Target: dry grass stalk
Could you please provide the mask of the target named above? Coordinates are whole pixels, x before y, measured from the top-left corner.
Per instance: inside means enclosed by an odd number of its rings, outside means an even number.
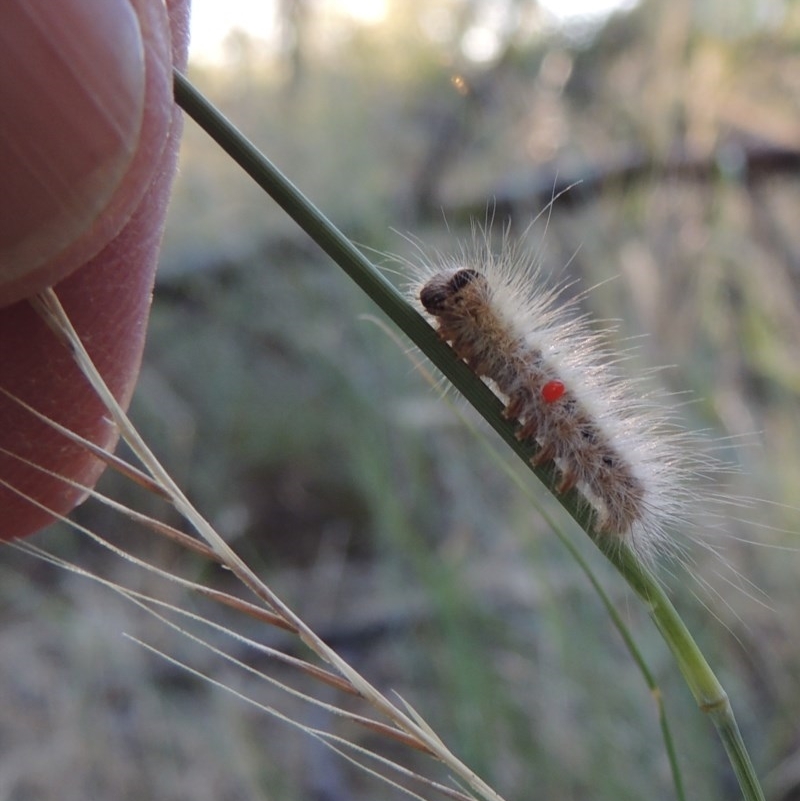
[[[386,738],[437,759],[468,792],[446,786],[334,734],[313,729],[289,718],[269,706],[264,710],[304,730],[371,774],[415,797],[420,795],[386,775],[388,770],[446,796],[464,801],[469,798],[502,801],[501,797],[446,747],[430,726],[404,701],[403,708],[392,702],[332,649],[252,571],[199,513],[154,456],[106,386],[51,288],[30,302],[72,354],[80,368],[105,405],[121,436],[142,464],[145,472],[83,440],[28,406],[30,412],[59,430],[64,436],[83,445],[112,468],[152,493],[168,500],[201,538],[199,540],[159,521],[128,508],[94,490],[82,487],[91,497],[184,548],[227,568],[260,602],[254,603],[177,576],[130,554],[74,521],[65,521],[119,556],[161,577],[270,626],[290,632],[300,639],[331,670],[258,643],[197,615],[110,582],[28,544],[18,546],[61,567],[89,577],[119,593],[172,628],[229,661],[290,693]],[[383,722],[320,701],[265,675],[168,619],[158,608],[207,625],[327,686],[363,700],[390,722]],[[216,680],[158,650],[160,656],[216,685]],[[359,758],[375,759],[384,770],[364,765]],[[259,705],[253,698],[245,698],[251,703]]]

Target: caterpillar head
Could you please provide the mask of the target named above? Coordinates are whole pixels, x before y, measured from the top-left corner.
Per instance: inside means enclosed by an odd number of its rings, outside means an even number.
[[[488,288],[488,284],[485,277],[477,271],[467,268],[463,268],[453,271],[441,272],[436,274],[428,280],[422,288],[419,295],[420,301],[427,312],[433,316],[441,317],[462,303],[476,292],[485,293]]]

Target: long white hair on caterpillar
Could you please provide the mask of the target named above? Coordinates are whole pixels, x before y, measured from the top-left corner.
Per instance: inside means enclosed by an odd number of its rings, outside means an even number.
[[[503,400],[505,417],[517,425],[516,438],[536,449],[532,460],[537,466],[553,462],[559,477],[553,489],[559,495],[575,488],[590,511],[592,535],[610,542],[625,543],[648,564],[664,553],[683,559],[685,541],[673,534],[687,528],[704,496],[703,485],[727,467],[711,453],[702,436],[683,429],[675,400],[652,386],[650,375],[626,376],[622,363],[630,353],[614,351],[609,344],[616,326],[591,320],[580,308],[586,292],[575,295],[568,280],[554,283],[546,278],[537,255],[528,253],[505,225],[498,243],[493,242],[491,221],[483,226],[474,225],[472,237],[449,254],[429,253],[417,243],[417,259],[402,258],[409,282],[407,295],[454,351]]]

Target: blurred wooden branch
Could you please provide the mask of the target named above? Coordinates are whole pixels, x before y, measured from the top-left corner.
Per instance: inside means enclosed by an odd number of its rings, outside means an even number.
[[[772,177],[800,174],[800,149],[761,144],[747,144],[731,141],[722,144],[710,155],[678,154],[660,163],[648,155],[633,154],[615,164],[608,163],[571,172],[534,168],[524,174],[518,174],[478,197],[454,203],[429,198],[427,208],[420,210],[420,217],[441,219],[442,213],[451,223],[484,218],[489,198],[498,217],[514,217],[526,209],[536,213],[547,205],[553,198],[571,187],[558,201],[559,209],[576,208],[592,202],[605,193],[623,192],[640,183],[687,181],[706,183],[716,180],[731,181],[754,186]]]

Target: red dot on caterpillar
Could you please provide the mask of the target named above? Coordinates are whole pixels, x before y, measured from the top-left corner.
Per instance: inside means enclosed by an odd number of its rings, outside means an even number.
[[[544,401],[549,404],[553,403],[562,397],[566,390],[564,383],[559,380],[555,379],[550,381],[549,381],[542,387],[541,394]]]

